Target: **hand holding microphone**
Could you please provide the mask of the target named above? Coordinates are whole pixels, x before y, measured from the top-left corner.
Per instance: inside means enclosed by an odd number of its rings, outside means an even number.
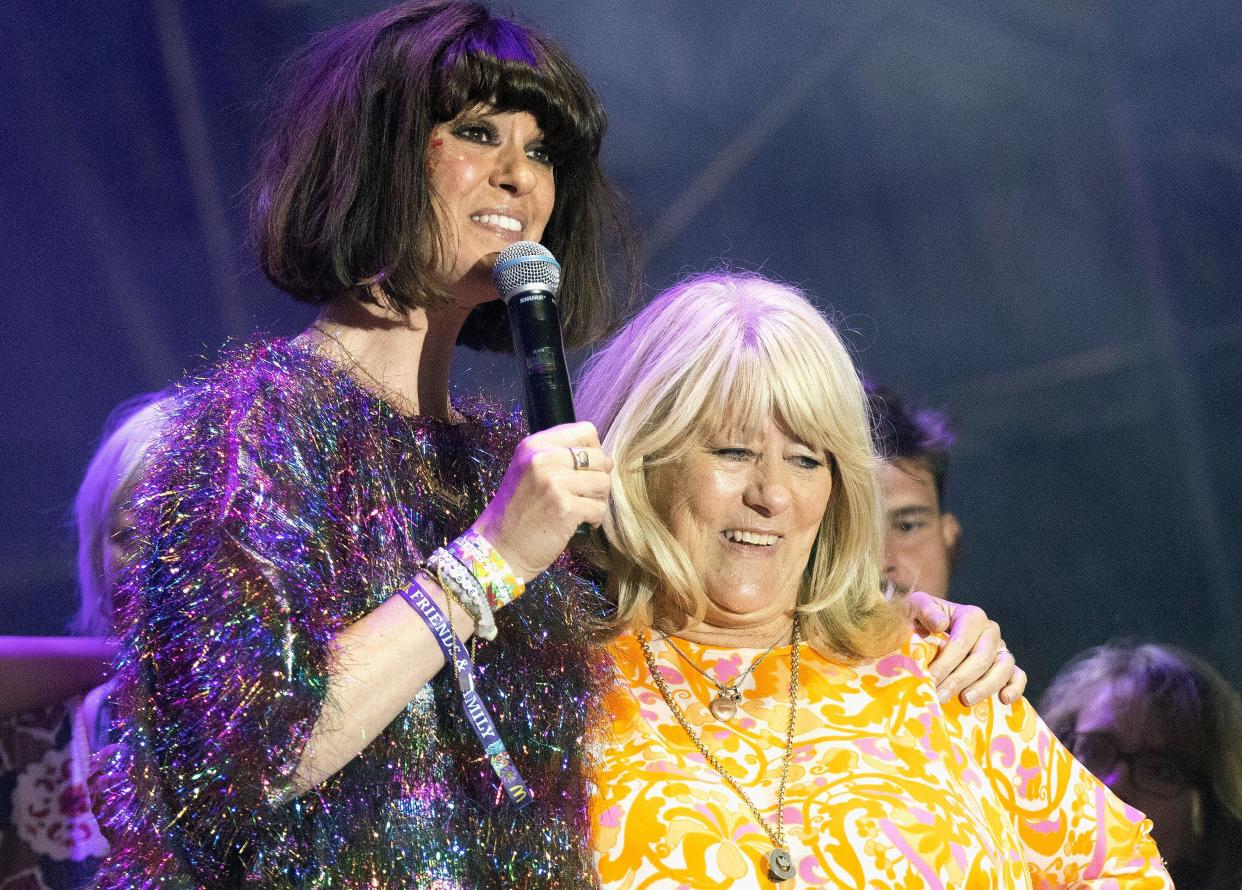
[[[547,249],[534,242],[516,242],[499,254],[492,278],[508,308],[515,353],[522,372],[528,423],[532,434],[520,443],[496,496],[474,525],[524,578],[534,577],[555,559],[573,533],[584,534],[604,520],[613,461],[603,451],[593,424],[576,423],[556,301],[561,267]]]

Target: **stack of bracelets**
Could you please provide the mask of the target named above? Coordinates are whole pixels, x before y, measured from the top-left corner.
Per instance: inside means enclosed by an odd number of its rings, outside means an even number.
[[[426,574],[436,579],[450,601],[449,617],[445,615],[416,577],[414,581],[400,593],[426,623],[440,647],[448,664],[452,665],[463,700],[465,713],[510,801],[520,808],[530,803],[531,793],[510,758],[488,710],[475,689],[473,660],[457,636],[451,622],[451,606],[455,601],[475,620],[477,634],[488,641],[496,636],[494,612],[524,593],[524,584],[485,538],[473,530],[469,530],[446,547],[436,549],[426,561]]]
[[[471,529],[445,547],[434,550],[425,566],[448,594],[454,597],[476,622],[478,636],[485,640],[494,640],[496,633],[494,612],[522,594],[524,587],[523,581],[515,576],[506,562],[483,536]]]

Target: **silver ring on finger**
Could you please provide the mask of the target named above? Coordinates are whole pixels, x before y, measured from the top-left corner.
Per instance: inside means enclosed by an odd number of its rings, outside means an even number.
[[[1012,657],[1012,653],[1006,646],[1001,646],[997,651],[996,656],[997,654],[998,659],[1001,655],[1008,654]]]
[[[570,447],[569,450],[572,456],[573,462],[574,471],[589,469],[590,463],[590,455],[588,449],[579,447]]]

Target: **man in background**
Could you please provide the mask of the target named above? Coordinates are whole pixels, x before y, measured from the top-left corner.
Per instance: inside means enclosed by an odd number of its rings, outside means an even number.
[[[872,415],[874,445],[885,463],[879,474],[886,520],[884,577],[899,595],[920,589],[942,599],[947,596],[950,578],[959,550],[961,528],[954,514],[944,511],[946,475],[953,438],[944,416],[938,412],[914,409],[900,393],[868,382],[866,387]]]
[[[961,529],[956,516],[945,511],[945,482],[953,436],[942,413],[912,407],[899,393],[868,382],[866,388],[872,420],[873,445],[884,461],[879,474],[886,524],[883,575],[896,596],[922,590],[941,600],[946,600],[951,576],[959,553]],[[1012,682],[1000,692],[1001,701],[1009,704],[1022,694],[1027,681],[1026,672],[1015,664]],[[978,684],[959,690],[947,680],[938,687],[943,702],[959,691],[964,702],[973,705],[981,695]],[[1001,639],[996,671],[1006,670],[1014,658]],[[945,604],[947,625],[948,611],[978,608],[970,605]],[[993,620],[991,632],[1001,635],[999,627]],[[951,634],[947,646],[957,645]]]

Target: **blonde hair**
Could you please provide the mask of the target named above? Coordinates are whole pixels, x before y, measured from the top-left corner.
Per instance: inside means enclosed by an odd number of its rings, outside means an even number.
[[[108,545],[120,509],[136,481],[138,467],[149,446],[163,425],[168,407],[166,402],[167,392],[155,392],[134,397],[116,408],[110,417],[99,446],[92,457],[76,496],[73,509],[78,538],[77,568],[80,598],[79,609],[68,626],[72,633],[87,635],[109,635],[113,627],[113,588],[117,567],[111,566]]]
[[[649,485],[655,468],[678,461],[706,438],[729,428],[756,431],[773,418],[795,437],[830,456],[833,489],[797,598],[807,639],[823,652],[848,659],[874,657],[891,650],[909,629],[907,609],[884,598],[880,585],[883,525],[866,399],[856,369],[837,333],[798,290],[753,274],[713,273],[692,278],[663,292],[587,362],[578,390],[579,416],[594,422],[615,463],[613,489],[598,557],[618,606],[613,628],[653,626],[671,632],[705,616],[708,596],[688,556],[654,509]]]

